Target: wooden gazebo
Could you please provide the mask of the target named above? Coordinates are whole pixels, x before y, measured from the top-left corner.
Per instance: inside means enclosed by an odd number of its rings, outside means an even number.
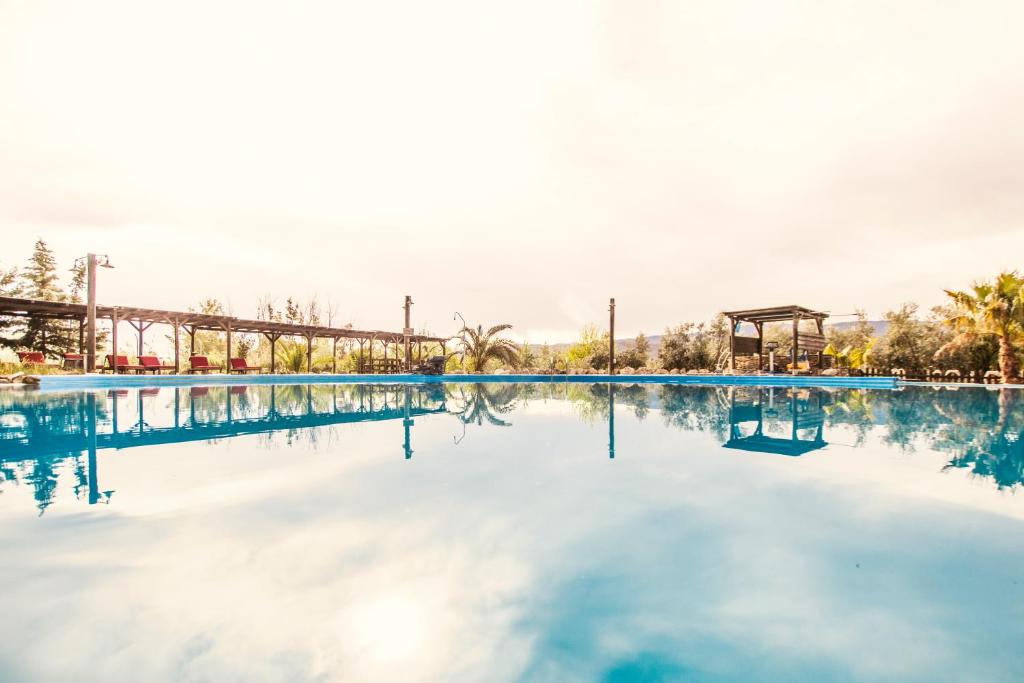
[[[821,368],[822,352],[826,346],[824,331],[824,320],[828,317],[827,313],[816,311],[801,306],[792,305],[778,307],[722,312],[730,320],[730,370],[736,370],[736,354],[757,355],[759,360],[758,369],[764,368],[764,332],[763,327],[765,323],[792,321],[791,369],[796,367],[800,352],[817,353],[818,367]],[[737,328],[743,323],[751,323],[757,332],[757,337],[737,336]],[[814,320],[817,332],[813,333],[804,332],[799,329],[801,320]]]

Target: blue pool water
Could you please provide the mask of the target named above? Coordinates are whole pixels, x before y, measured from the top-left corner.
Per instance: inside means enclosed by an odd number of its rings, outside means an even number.
[[[0,631],[0,681],[1020,681],[1024,661],[1024,392],[971,387],[879,389],[562,383],[330,384],[107,387],[88,391],[0,392],[0,582],[5,586]]]

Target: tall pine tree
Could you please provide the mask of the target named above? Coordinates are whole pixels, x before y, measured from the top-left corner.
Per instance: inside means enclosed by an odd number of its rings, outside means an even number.
[[[67,301],[67,297],[60,284],[54,255],[43,240],[39,238],[34,246],[33,253],[27,265],[20,273],[22,295],[27,298],[39,300],[60,302]],[[18,345],[25,349],[52,354],[67,352],[73,349],[73,339],[66,322],[57,320],[34,317],[25,320],[22,324],[22,334]]]

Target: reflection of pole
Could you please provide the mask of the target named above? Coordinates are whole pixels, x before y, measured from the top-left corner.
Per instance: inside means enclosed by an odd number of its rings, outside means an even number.
[[[88,501],[89,505],[97,503],[99,498],[97,464],[96,404],[95,394],[91,393],[87,395],[88,427],[88,472],[89,488]]]
[[[180,429],[180,418],[179,414],[180,406],[180,389],[176,387],[174,389],[174,425],[175,429]]]
[[[413,424],[411,417],[410,403],[411,397],[410,392],[411,390],[409,386],[404,387],[404,417],[403,421],[404,435],[404,447],[405,459],[410,459],[413,452],[411,448],[411,427]]]
[[[609,439],[608,450],[610,459],[615,459],[615,407],[614,402],[615,388],[614,384],[609,383],[608,388],[609,416]]]

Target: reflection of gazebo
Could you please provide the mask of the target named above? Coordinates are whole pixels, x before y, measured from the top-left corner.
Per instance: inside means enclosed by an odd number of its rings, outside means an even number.
[[[722,314],[730,319],[730,369],[735,370],[735,359],[737,354],[759,355],[758,370],[762,369],[764,363],[763,328],[764,323],[792,321],[792,334],[791,369],[795,368],[799,357],[799,351],[817,352],[818,369],[821,368],[822,352],[826,345],[823,322],[829,314],[794,305],[778,307],[725,312]],[[737,327],[744,322],[753,324],[758,337],[736,336]],[[817,333],[800,332],[799,327],[800,320],[815,320]]]
[[[791,456],[799,456],[827,445],[823,438],[824,413],[821,403],[821,393],[816,393],[816,398],[801,405],[796,396],[796,392],[790,392],[789,406],[792,419],[792,427],[789,438],[775,437],[764,434],[764,417],[765,407],[763,403],[737,404],[734,393],[730,400],[730,428],[729,439],[722,447],[733,449]],[[754,432],[745,436],[740,426],[745,423],[755,423]],[[810,439],[800,439],[799,430],[814,429],[814,436]]]

